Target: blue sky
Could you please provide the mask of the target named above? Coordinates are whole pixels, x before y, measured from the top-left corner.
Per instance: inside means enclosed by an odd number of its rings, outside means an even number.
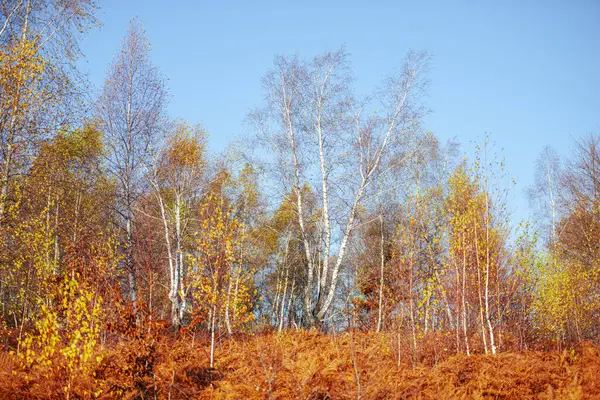
[[[428,50],[433,55],[430,90],[426,105],[433,111],[425,120],[426,127],[443,140],[456,137],[462,144],[466,155],[472,154],[473,141],[481,142],[487,132],[506,159],[508,173],[517,180],[517,185],[509,199],[514,216],[519,218],[527,214],[523,191],[533,180],[535,160],[544,145],[551,145],[563,156],[569,154],[573,139],[600,129],[600,2],[596,1],[358,1],[204,1],[106,0],[100,2],[99,17],[104,26],[86,36],[82,46],[86,57],[83,67],[96,87],[101,88],[110,59],[119,49],[130,20],[136,16],[140,18],[153,45],[152,59],[168,79],[168,86],[172,96],[168,113],[193,123],[200,122],[211,134],[209,143],[212,151],[221,151],[235,137],[243,132],[243,121],[249,110],[262,104],[261,80],[276,54],[294,54],[309,57],[344,46],[350,54],[358,92],[367,93],[400,63],[408,49]]]

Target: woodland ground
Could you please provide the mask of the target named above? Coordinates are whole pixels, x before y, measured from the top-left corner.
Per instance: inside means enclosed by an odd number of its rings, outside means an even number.
[[[600,398],[600,347],[588,344],[565,350],[513,352],[502,352],[496,356],[474,355],[452,355],[441,342],[430,342],[413,366],[407,349],[400,343],[400,366],[398,362],[398,343],[396,337],[388,334],[342,333],[325,335],[314,332],[296,331],[279,334],[265,334],[223,339],[217,347],[214,369],[209,368],[209,348],[207,340],[195,338],[168,339],[163,336],[158,339],[141,338],[104,347],[102,360],[86,375],[79,374],[71,379],[70,398],[135,399],[415,399],[588,399]],[[64,388],[69,380],[63,368],[44,374],[24,370],[15,356],[3,351],[0,355],[0,399],[51,399],[66,398]]]

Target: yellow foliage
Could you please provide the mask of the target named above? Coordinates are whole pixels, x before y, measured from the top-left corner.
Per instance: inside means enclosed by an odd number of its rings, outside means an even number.
[[[101,353],[96,351],[101,323],[102,311],[102,298],[78,281],[78,274],[74,274],[70,277],[65,275],[58,289],[57,296],[53,298],[49,305],[43,304],[35,323],[35,332],[26,334],[20,342],[20,350],[18,355],[27,371],[34,371],[49,376],[55,373],[61,373],[67,375],[67,381],[63,390],[69,393],[72,380],[79,375],[87,375],[92,372],[92,368],[102,360]]]
[[[210,194],[200,207],[201,228],[195,235],[195,244],[193,252],[189,258],[188,269],[188,276],[191,281],[192,295],[195,301],[195,307],[194,314],[204,320],[213,310],[221,319],[227,312],[230,318],[229,322],[232,327],[241,327],[254,319],[251,300],[253,293],[252,281],[253,273],[243,267],[240,254],[243,233],[242,224],[237,217],[232,215],[232,210],[224,204],[223,199]]]

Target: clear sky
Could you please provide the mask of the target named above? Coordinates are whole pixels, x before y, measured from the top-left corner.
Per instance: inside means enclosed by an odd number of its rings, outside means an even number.
[[[83,42],[83,50],[87,57],[84,65],[94,86],[101,88],[109,62],[119,49],[131,18],[140,18],[153,45],[152,59],[168,79],[168,86],[172,96],[168,113],[192,123],[199,122],[211,133],[209,144],[212,151],[220,151],[243,130],[243,120],[250,109],[262,105],[261,78],[270,67],[275,54],[294,54],[310,57],[344,45],[350,54],[358,93],[368,93],[388,73],[398,66],[409,49],[426,50],[433,55],[430,90],[426,105],[433,111],[425,120],[426,127],[443,140],[457,138],[468,155],[474,141],[481,142],[487,132],[505,156],[509,174],[517,180],[517,186],[510,198],[510,208],[517,218],[527,214],[523,191],[533,180],[535,160],[544,145],[553,145],[561,155],[569,155],[572,139],[600,129],[600,1],[394,1],[282,1],[105,0],[99,2],[102,28],[89,34]]]

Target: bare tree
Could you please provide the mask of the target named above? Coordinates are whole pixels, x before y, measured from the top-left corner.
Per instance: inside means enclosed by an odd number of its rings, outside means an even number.
[[[139,21],[133,20],[123,43],[121,51],[117,54],[110,66],[102,94],[97,105],[97,110],[109,154],[107,158],[107,166],[110,173],[116,179],[118,203],[115,211],[122,219],[126,233],[124,242],[125,262],[129,283],[129,294],[135,309],[137,294],[133,254],[134,238],[134,209],[144,184],[144,168],[150,155],[151,147],[159,131],[166,100],[166,91],[163,79],[158,71],[149,61],[150,44]]]
[[[0,15],[4,18],[0,23],[0,45],[5,45],[18,37],[26,37],[34,42],[38,48],[43,50],[46,57],[69,58],[75,58],[79,52],[79,47],[76,39],[78,34],[86,30],[97,22],[94,14],[97,8],[94,0],[0,0]]]
[[[293,58],[278,57],[275,62],[275,68],[265,76],[263,83],[268,106],[250,116],[260,131],[257,137],[270,155],[267,161],[285,187],[282,192],[291,191],[295,194],[297,219],[305,254],[306,282],[303,293],[305,317],[308,325],[321,325],[334,301],[340,274],[348,249],[349,240],[357,224],[357,216],[368,189],[388,157],[401,146],[405,137],[416,130],[424,111],[419,101],[426,82],[422,77],[427,61],[427,55],[410,52],[398,73],[388,78],[383,87],[372,97],[380,112],[364,115],[352,95],[348,56],[343,49],[314,58],[309,63]],[[304,198],[305,187],[315,191],[319,208],[318,222],[308,218],[304,208]],[[316,229],[311,230],[309,225],[315,225]]]
[[[560,184],[562,169],[560,160],[555,150],[550,145],[543,148],[536,162],[536,169],[535,173],[534,184],[526,190],[530,201],[530,204],[536,213],[536,220],[541,231],[547,233],[547,242],[554,248],[558,240],[558,230],[557,232],[559,214]]]
[[[589,268],[594,268],[600,258],[600,242],[598,234],[600,230],[600,134],[596,133],[585,136],[576,142],[573,156],[566,162],[560,177],[560,193],[559,200],[561,221],[559,223],[560,228],[559,243],[563,255]]]

